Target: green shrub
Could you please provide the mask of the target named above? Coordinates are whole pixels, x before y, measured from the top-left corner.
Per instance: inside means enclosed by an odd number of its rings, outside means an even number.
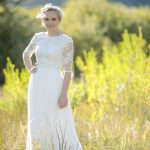
[[[124,40],[110,47],[106,45],[102,47],[104,52],[103,56],[102,63],[98,63],[96,57],[96,53],[92,48],[89,52],[85,51],[83,52],[84,58],[78,57],[77,56],[76,63],[80,70],[82,74],[82,79],[77,82],[77,87],[77,93],[73,94],[72,98],[75,102],[74,103],[81,102],[85,102],[93,107],[92,111],[99,115],[96,116],[102,118],[105,113],[111,114],[109,113],[120,113],[124,114],[128,118],[134,118],[141,115],[143,116],[143,119],[150,119],[150,112],[148,108],[149,100],[150,77],[148,68],[150,67],[150,58],[145,55],[144,51],[147,47],[147,43],[142,37],[140,32],[138,37],[136,34],[128,34],[127,29],[122,36]],[[75,91],[76,89],[74,89],[72,84],[72,91]],[[136,110],[132,109],[136,106]]]
[[[134,149],[138,150],[143,149],[149,149],[150,133],[150,111],[149,107],[150,103],[150,75],[149,77],[150,69],[150,57],[146,56],[145,51],[148,47],[146,42],[143,38],[141,32],[139,32],[139,35],[133,34],[129,34],[126,29],[122,36],[123,40],[120,42],[111,46],[105,45],[103,47],[103,56],[102,63],[98,63],[96,57],[96,53],[92,48],[89,52],[85,51],[83,53],[84,57],[82,58],[77,56],[76,63],[80,70],[82,74],[81,79],[74,83],[72,82],[71,99],[76,106],[74,106],[74,112],[77,119],[78,131],[81,138],[83,144],[85,148],[97,150],[98,148],[111,150],[112,149],[116,150],[121,149],[125,150]]]
[[[150,40],[150,25],[149,27],[150,21],[150,17],[149,15],[150,11],[149,7],[142,7],[138,8],[134,7],[128,7],[122,4],[114,4],[110,3],[106,0],[95,0],[91,1],[83,0],[82,1],[78,0],[74,1],[75,0],[69,0],[71,1],[67,1],[66,5],[64,7],[65,15],[64,19],[62,23],[62,28],[63,30],[74,38],[75,46],[76,49],[75,56],[81,56],[84,49],[88,50],[93,47],[96,51],[100,61],[100,59],[102,55],[102,50],[101,48],[104,43],[110,44],[113,42],[118,42],[122,39],[121,35],[126,27],[130,33],[138,33],[138,27],[141,26],[143,31],[143,35],[145,39],[149,42]]]
[[[20,115],[26,112],[26,105],[27,99],[26,101],[27,95],[27,86],[29,75],[29,74],[24,68],[19,75],[19,71],[11,61],[10,58],[7,58],[7,65],[5,69],[4,70],[3,69],[6,80],[6,82],[2,89],[2,92],[3,94],[0,101],[0,109],[5,112],[12,116],[13,117]]]
[[[103,45],[103,58],[101,63],[97,59],[97,53],[93,48],[88,51],[83,50],[83,58],[79,56],[75,59],[75,63],[79,67],[81,74],[80,78],[75,78],[71,82],[69,92],[70,99],[76,123],[77,130],[82,144],[85,149],[90,149],[95,150],[99,148],[106,149],[148,149],[148,145],[150,140],[150,112],[149,108],[150,102],[149,95],[150,87],[150,57],[145,54],[145,50],[149,47],[147,42],[143,39],[141,31],[139,31],[139,35],[133,34],[129,34],[126,29],[122,35],[122,41],[112,45]],[[0,131],[0,146],[6,148],[10,148],[15,135],[10,134],[15,131],[15,127],[19,129],[16,135],[18,135],[14,142],[16,145],[11,149],[16,149],[20,145],[22,150],[24,148],[25,130],[21,131],[26,127],[26,113],[27,89],[29,74],[24,67],[19,74],[19,70],[15,68],[15,66],[7,57],[7,66],[4,71],[6,82],[2,89],[2,96],[0,99],[0,112],[1,116]],[[20,119],[22,118],[25,122],[20,126]],[[9,127],[10,123],[14,123],[14,126]],[[7,131],[3,129],[7,124]]]

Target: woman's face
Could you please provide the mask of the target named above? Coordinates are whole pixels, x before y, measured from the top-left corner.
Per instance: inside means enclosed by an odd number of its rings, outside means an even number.
[[[45,28],[48,30],[50,30],[57,29],[59,25],[60,21],[58,19],[57,12],[55,11],[47,11],[43,13],[45,14],[45,15],[43,19],[42,20],[43,23]]]

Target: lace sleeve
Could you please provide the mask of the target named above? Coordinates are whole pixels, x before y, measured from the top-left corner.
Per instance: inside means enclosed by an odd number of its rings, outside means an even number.
[[[23,53],[25,55],[29,55],[31,57],[33,54],[35,50],[36,46],[36,35],[35,33],[28,45],[25,49]]]
[[[63,61],[64,71],[67,72],[72,72],[73,59],[74,49],[73,40],[71,39],[72,40],[68,42],[65,47],[63,53]]]

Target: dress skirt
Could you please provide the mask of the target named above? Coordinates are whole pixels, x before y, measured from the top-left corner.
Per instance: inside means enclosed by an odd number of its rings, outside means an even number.
[[[63,76],[60,68],[40,65],[39,64],[37,72],[31,74],[29,81],[28,88],[28,102],[27,106],[28,114],[27,138],[26,145],[26,150],[81,150],[82,148],[77,135],[75,127],[75,124],[71,107],[70,103],[68,98],[68,103],[67,107],[59,108],[58,104],[58,100],[60,95],[63,83]]]

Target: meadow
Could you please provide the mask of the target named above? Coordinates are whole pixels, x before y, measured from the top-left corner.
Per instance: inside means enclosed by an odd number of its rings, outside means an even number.
[[[146,52],[150,49],[150,45],[143,37],[141,29],[140,27],[138,34],[128,32],[128,30],[124,30],[121,41],[111,44],[104,44],[102,47],[103,52],[101,61],[98,60],[97,53],[93,48],[87,50],[83,50],[83,57],[77,56],[74,62],[80,71],[80,76],[75,78],[74,75],[70,83],[69,90],[69,95],[74,117],[78,135],[84,150],[146,150],[150,149],[150,57]],[[0,127],[0,150],[24,150],[25,148],[27,125],[27,92],[29,77],[28,71],[24,68],[20,71],[17,69],[8,56],[7,61],[7,65],[3,70],[5,77],[5,85],[1,87],[0,108],[0,114],[1,118]]]

